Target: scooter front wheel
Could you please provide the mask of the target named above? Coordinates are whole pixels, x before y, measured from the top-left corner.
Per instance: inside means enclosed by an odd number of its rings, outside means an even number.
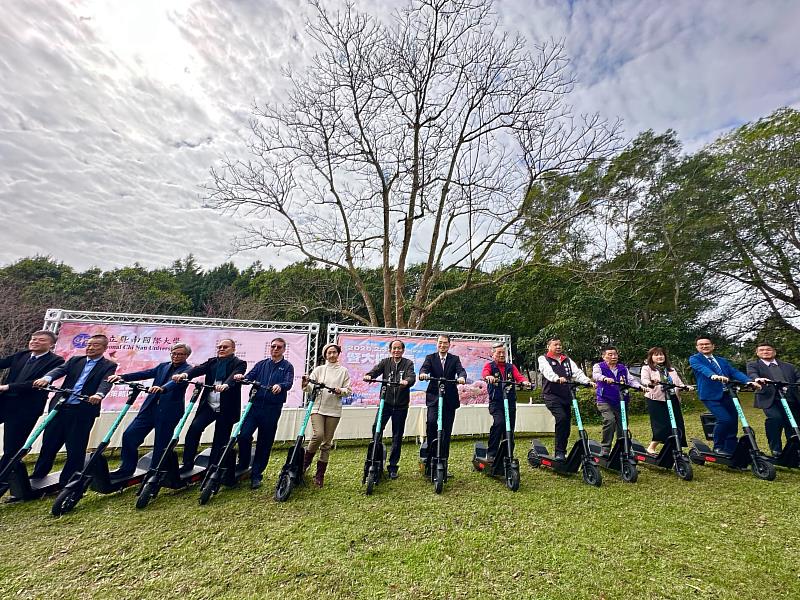
[[[439,464],[436,468],[436,471],[434,479],[434,490],[436,494],[441,494],[443,490],[444,482],[446,477],[446,473],[445,469],[443,465]]]
[[[506,475],[506,485],[509,490],[513,492],[518,491],[520,484],[520,475],[518,470],[514,468],[510,468]]]
[[[292,482],[290,473],[286,472],[280,475],[276,487],[274,496],[276,501],[281,502],[288,500],[292,490]]]
[[[682,454],[675,458],[674,469],[678,477],[685,481],[691,481],[693,478],[693,471],[691,461]]]
[[[765,458],[761,456],[755,456],[751,465],[752,473],[758,478],[764,480],[771,481],[776,478],[776,471],[774,465]]]
[[[64,488],[58,495],[55,500],[51,510],[52,515],[58,517],[70,512],[77,504],[81,497],[81,494],[75,489]]]
[[[638,470],[635,465],[630,462],[626,460],[622,464],[621,473],[621,477],[624,482],[629,483],[635,483],[638,479]]]
[[[137,497],[136,504],[136,509],[142,509],[146,508],[152,498],[154,498],[157,492],[157,488],[153,484],[149,483],[145,483]]]
[[[210,481],[205,482],[205,485],[201,486],[201,491],[199,499],[199,504],[203,505],[207,504],[215,492],[215,486],[213,480],[208,480]]]
[[[586,484],[598,487],[602,484],[602,476],[598,467],[592,462],[584,462],[582,468],[582,474],[583,480]]]

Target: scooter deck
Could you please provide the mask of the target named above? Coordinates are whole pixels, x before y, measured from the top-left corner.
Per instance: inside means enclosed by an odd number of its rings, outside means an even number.
[[[694,449],[702,458],[706,462],[741,469],[748,467],[752,463],[752,458],[750,454],[749,441],[746,436],[739,438],[735,451],[731,456],[725,456],[715,453],[712,448],[697,438],[692,438],[691,443]]]
[[[620,440],[616,440],[609,454],[605,455],[602,454],[602,445],[593,440],[589,440],[589,448],[592,455],[598,465],[609,470],[619,472],[621,469],[621,464],[622,444]]]
[[[60,482],[60,472],[51,473],[42,478],[29,478],[26,465],[20,462],[10,473],[8,482],[10,493],[9,501],[25,501],[37,499],[47,495],[57,493],[63,487]]]
[[[493,477],[505,477],[505,466],[507,451],[507,444],[505,438],[503,438],[498,449],[491,466],[488,461],[488,449],[486,444],[482,442],[475,443],[474,452],[472,461],[473,467],[476,471],[482,472]],[[512,458],[512,463],[517,461],[517,469],[519,462]]]
[[[767,459],[775,465],[787,468],[800,468],[800,442],[796,436],[792,436],[789,440],[778,458],[768,456]]]
[[[94,466],[92,477],[90,485],[90,489],[101,494],[109,494],[141,483],[151,467],[152,457],[152,452],[149,452],[140,458],[137,464],[136,469],[131,476],[121,478],[112,476],[113,472],[109,472],[108,464],[104,456],[99,457]]]
[[[527,461],[535,468],[541,466],[562,474],[570,474],[577,473],[580,469],[583,456],[583,448],[580,439],[575,442],[567,455],[565,460],[558,460],[551,454],[541,441],[533,438]],[[532,458],[537,464],[532,462]]]
[[[642,443],[634,439],[631,440],[631,448],[634,456],[637,462],[666,469],[672,469],[675,463],[674,448],[674,444],[671,437],[662,447],[656,455],[649,454]]]

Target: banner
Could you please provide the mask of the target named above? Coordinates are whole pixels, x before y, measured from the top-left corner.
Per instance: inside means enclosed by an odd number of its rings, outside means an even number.
[[[105,334],[109,339],[109,345],[105,356],[118,364],[117,375],[148,369],[170,360],[169,348],[179,342],[187,343],[193,351],[187,362],[193,365],[201,364],[211,357],[216,356],[216,345],[220,339],[230,338],[236,342],[236,356],[248,362],[248,371],[257,362],[270,356],[270,341],[276,337],[282,337],[287,343],[285,357],[294,367],[295,377],[293,387],[289,392],[286,406],[300,407],[302,403],[301,377],[305,370],[307,347],[307,334],[257,330],[189,327],[166,325],[135,325],[112,323],[65,322],[60,327],[55,352],[66,359],[76,355],[84,355],[87,339],[93,334]],[[102,403],[103,411],[115,411],[121,409],[126,399],[128,389],[124,386],[115,386]],[[247,392],[243,390],[242,397],[243,405],[247,400]]]
[[[389,343],[397,337],[385,336],[368,336],[339,334],[337,343],[343,348],[340,361],[350,373],[354,395],[343,399],[343,403],[355,406],[376,405],[379,400],[379,385],[363,382],[361,378],[382,359],[389,356]],[[460,340],[453,338],[449,352],[458,356],[467,373],[467,385],[458,385],[461,404],[488,404],[488,395],[485,382],[480,379],[483,367],[490,359],[494,342],[488,341]],[[418,376],[426,355],[436,352],[436,337],[430,338],[400,338],[405,344],[404,357],[413,360],[417,381],[411,392],[411,404],[425,404],[425,392],[429,383],[419,381]]]

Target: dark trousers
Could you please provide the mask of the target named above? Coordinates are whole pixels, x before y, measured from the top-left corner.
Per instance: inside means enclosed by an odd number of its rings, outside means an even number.
[[[155,436],[153,450],[153,465],[157,464],[174,432],[174,429],[183,414],[172,409],[171,413],[163,410],[157,402],[152,402],[145,410],[140,412],[126,429],[122,436],[121,459],[121,465],[116,476],[126,477],[132,475],[135,471],[138,460],[138,450],[147,435],[155,429]]]
[[[715,449],[720,449],[728,453],[732,453],[735,449],[737,444],[738,426],[738,415],[732,400],[729,394],[725,393],[720,400],[701,400],[709,411],[716,417],[716,423],[713,434],[713,443]]]
[[[381,417],[380,431],[383,431],[391,418],[392,428],[392,441],[389,459],[388,468],[390,471],[398,469],[405,426],[408,413],[408,408],[397,408],[385,405]],[[372,432],[373,438],[375,434],[375,425],[373,422]],[[434,431],[437,425],[434,421]]]
[[[495,456],[499,448],[501,440],[505,437],[505,414],[503,402],[490,402],[488,408],[493,420],[489,433],[489,437],[487,451],[488,455]],[[511,431],[512,451],[514,446],[513,433],[515,427],[516,411],[516,402],[509,400],[509,415]]]
[[[194,464],[202,434],[209,425],[215,422],[215,429],[212,444],[210,461],[211,465],[217,464],[223,450],[231,435],[233,424],[230,420],[222,417],[220,413],[215,411],[207,404],[203,404],[198,410],[187,432],[184,445],[183,464],[187,466]]]
[[[39,415],[34,413],[22,413],[18,412],[12,413],[8,411],[0,422],[4,423],[3,455],[0,458],[0,472],[5,467],[22,447],[38,421]]]
[[[250,465],[253,435],[258,429],[258,437],[254,456],[251,467],[251,477],[261,477],[268,464],[282,409],[282,405],[268,405],[263,402],[252,404],[243,424],[238,438],[239,456],[239,465],[243,468]]]
[[[84,402],[76,405],[65,405],[60,408],[58,413],[45,429],[43,435],[42,448],[30,478],[41,478],[46,476],[51,470],[57,454],[62,446],[66,446],[67,458],[60,475],[60,484],[66,484],[75,473],[83,469],[90,433],[96,418],[96,407]]]
[[[776,398],[772,405],[768,408],[763,409],[766,418],[765,425],[766,436],[771,450],[773,454],[779,453],[783,450],[782,441],[782,431],[785,431],[787,440],[791,438],[794,434],[780,399]],[[789,406],[796,422],[800,421],[800,404],[790,401]]]
[[[623,435],[620,405],[613,405],[605,403],[598,403],[598,409],[602,416],[603,421],[602,426],[602,436],[601,445],[604,452],[609,453],[613,443],[615,433],[620,439]]]
[[[456,409],[444,405],[442,416],[443,425],[442,438],[442,446],[439,450],[439,456],[445,458],[449,458],[449,453],[450,439],[454,422]],[[426,434],[429,449],[433,443],[437,439],[438,423],[438,406],[435,404],[427,407]],[[430,456],[435,457],[435,453]]]
[[[554,453],[563,451],[565,454],[570,435],[571,421],[571,406],[569,402],[561,399],[544,399],[544,403],[555,419],[555,444]]]

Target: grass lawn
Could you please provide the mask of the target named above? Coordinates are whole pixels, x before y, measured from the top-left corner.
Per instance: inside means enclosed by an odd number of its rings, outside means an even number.
[[[196,487],[176,493],[166,489],[145,511],[135,510],[133,490],[106,497],[90,493],[71,514],[56,520],[48,514],[52,499],[0,507],[0,598],[419,598],[539,598],[543,599],[686,598],[800,598],[800,473],[780,470],[774,483],[713,466],[695,467],[695,481],[683,482],[670,472],[642,467],[638,483],[630,485],[606,470],[599,490],[583,484],[579,475],[568,478],[529,468],[525,459],[530,440],[520,436],[517,449],[522,462],[522,487],[514,495],[499,481],[471,472],[471,439],[452,444],[451,468],[455,475],[439,497],[417,471],[415,445],[405,445],[399,480],[382,482],[372,497],[364,496],[360,482],[365,446],[341,446],[333,452],[326,487],[297,489],[285,505],[272,501],[273,482],[285,458],[285,448],[276,448],[262,490],[225,489],[205,507],[198,506]],[[650,438],[647,418],[636,417],[631,425],[635,436],[645,442]],[[763,441],[763,414],[749,409],[759,440]],[[701,435],[698,413],[686,415],[690,435]],[[593,426],[589,434],[599,439],[599,427]]]

